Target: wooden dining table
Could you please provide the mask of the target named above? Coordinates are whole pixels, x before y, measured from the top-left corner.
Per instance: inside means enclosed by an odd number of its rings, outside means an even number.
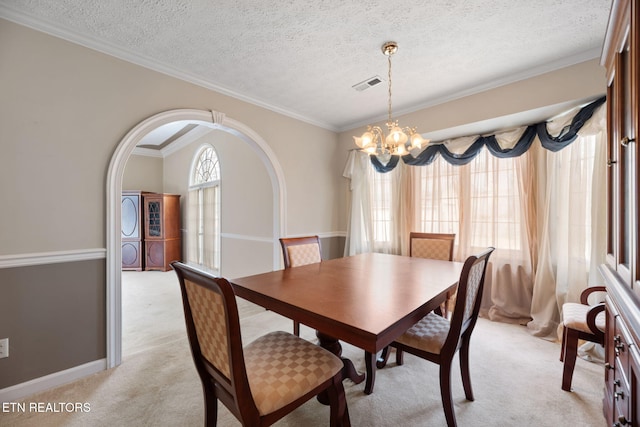
[[[365,393],[372,393],[375,377],[375,356],[419,320],[446,300],[447,293],[456,288],[464,263],[376,253],[366,253],[357,255],[329,260],[318,263],[238,278],[231,281],[237,296],[315,329],[321,346],[340,356],[342,351],[340,340],[365,350],[367,369]],[[343,358],[345,377],[359,383],[365,379],[365,375],[358,373],[350,360]]]

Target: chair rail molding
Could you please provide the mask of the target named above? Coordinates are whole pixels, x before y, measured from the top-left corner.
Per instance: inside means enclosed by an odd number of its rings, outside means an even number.
[[[117,366],[122,362],[122,353],[121,250],[120,242],[121,226],[121,199],[122,182],[126,163],[136,146],[145,135],[163,125],[178,121],[186,121],[213,129],[218,129],[234,135],[249,145],[265,165],[272,183],[274,201],[273,206],[273,269],[280,269],[280,258],[278,238],[286,232],[286,188],[283,170],[273,150],[261,136],[249,127],[227,116],[223,113],[211,110],[187,109],[176,109],[159,113],[144,120],[129,131],[118,145],[111,159],[108,171],[106,188],[107,226],[107,294],[106,298],[107,332],[107,369]]]
[[[93,249],[84,249],[61,251],[46,252],[6,255],[0,255],[0,269],[7,268],[32,266],[48,264],[63,263],[88,260],[103,259],[106,257],[106,248],[95,248]]]

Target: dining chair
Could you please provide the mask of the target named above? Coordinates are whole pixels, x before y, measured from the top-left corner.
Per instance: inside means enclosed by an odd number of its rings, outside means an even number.
[[[452,261],[455,238],[456,234],[440,233],[432,233],[410,232],[409,256],[414,257],[441,260]],[[456,293],[453,291],[448,293],[445,300],[436,311],[437,314],[448,317],[451,310],[451,305],[455,298]],[[376,363],[379,366],[384,366],[388,360],[389,354],[389,348],[385,347]],[[396,349],[397,353],[403,350]]]
[[[453,251],[456,234],[436,233],[432,233],[410,232],[409,244],[409,255],[412,257],[417,257],[431,259],[453,261]],[[450,310],[455,293],[447,294],[447,298],[440,308],[440,313],[446,317]]]
[[[560,359],[563,363],[563,368],[562,389],[566,391],[571,391],[571,386],[573,374],[576,362],[579,340],[584,340],[604,345],[605,332],[605,304],[601,302],[590,306],[588,299],[591,294],[597,292],[606,292],[606,287],[602,286],[594,286],[584,289],[580,296],[580,303],[565,302],[562,307],[563,329],[563,333]]]
[[[350,422],[343,383],[343,363],[341,359],[323,348],[286,332],[279,331],[266,334],[243,347],[236,298],[231,284],[226,280],[176,261],[170,264],[178,275],[181,290],[187,333],[194,362],[202,384],[205,402],[205,426],[215,426],[217,422],[217,405],[219,399],[244,426],[269,426],[320,393],[324,393],[330,405],[330,426],[349,426]]]
[[[478,255],[468,257],[465,261],[458,285],[458,293],[450,320],[433,312],[428,314],[392,343],[391,346],[439,365],[439,377],[441,396],[448,427],[457,426],[456,422],[451,391],[451,372],[453,357],[459,349],[459,355],[462,379],[466,400],[474,401],[470,377],[469,364],[469,348],[471,335],[475,326],[480,308],[486,271],[489,258],[494,249],[490,247]],[[403,352],[396,352],[396,365],[403,365]]]
[[[320,240],[318,236],[307,236],[309,237],[286,238],[280,238],[279,240],[282,248],[284,265],[285,269],[293,267],[317,263],[322,261]],[[300,323],[294,319],[294,335],[300,336]]]

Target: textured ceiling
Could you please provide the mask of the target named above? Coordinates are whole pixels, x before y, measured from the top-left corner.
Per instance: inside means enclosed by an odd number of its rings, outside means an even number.
[[[296,0],[137,0],[0,0],[0,16],[271,109],[334,130],[344,130],[386,117],[387,99],[387,62],[379,47],[386,41],[395,40],[399,45],[398,53],[393,56],[393,108],[397,115],[600,56],[611,0],[396,0],[392,1]],[[384,83],[362,92],[355,91],[351,86],[377,75],[385,79]]]

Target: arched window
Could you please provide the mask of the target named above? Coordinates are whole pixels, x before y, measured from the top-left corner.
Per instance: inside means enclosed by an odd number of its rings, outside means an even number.
[[[197,264],[212,271],[219,273],[220,263],[220,169],[218,157],[214,147],[209,144],[205,144],[196,152],[190,174],[187,218],[187,262]]]

